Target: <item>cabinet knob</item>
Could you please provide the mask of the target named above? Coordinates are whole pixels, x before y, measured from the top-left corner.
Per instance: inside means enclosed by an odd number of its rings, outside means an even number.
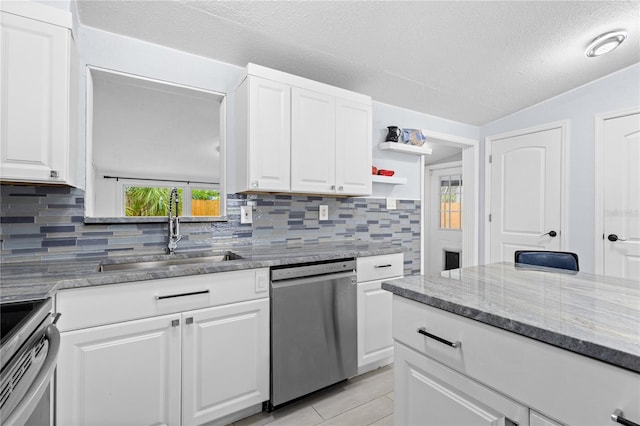
[[[194,320],[193,317],[188,317],[187,319],[186,317],[185,323],[188,325],[193,324]]]
[[[174,327],[178,327],[180,323],[180,320],[178,319],[176,319],[171,321],[171,326]]]
[[[55,170],[51,170],[50,173],[50,177],[53,178],[59,178],[59,171]]]
[[[251,183],[251,187],[254,188],[258,188],[259,186],[259,182],[257,181],[252,181]]]
[[[330,189],[333,191],[335,190],[336,186],[335,185],[331,185]]]
[[[343,191],[343,186],[339,186],[338,189],[338,191]]]

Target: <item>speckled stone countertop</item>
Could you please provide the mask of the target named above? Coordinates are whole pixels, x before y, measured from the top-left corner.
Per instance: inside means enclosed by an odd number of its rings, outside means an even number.
[[[575,273],[545,268],[529,267],[503,262],[466,268],[448,273],[450,277],[436,276],[409,276],[401,279],[383,283],[382,288],[403,297],[568,350],[636,372],[640,374],[640,282],[601,276],[581,272]]]
[[[161,254],[155,255],[113,257],[102,260],[83,260],[23,263],[6,263],[0,265],[0,303],[39,299],[52,296],[57,291],[71,288],[113,284],[173,277],[266,267],[309,262],[397,253],[402,252],[401,246],[363,241],[341,241],[343,242],[280,246],[259,246],[235,248],[231,251],[238,259],[205,264],[199,263],[165,266],[146,269],[99,272],[100,264],[129,263],[139,261],[165,260],[169,258],[180,258],[204,256],[226,252],[222,251],[177,251],[172,255]]]

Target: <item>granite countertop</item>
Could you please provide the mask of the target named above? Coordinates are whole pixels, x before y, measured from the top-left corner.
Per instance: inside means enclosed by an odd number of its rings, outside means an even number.
[[[581,272],[577,273],[546,268],[521,266],[506,262],[465,268],[442,274],[447,276],[410,276],[390,282],[384,282],[382,288],[403,297],[456,314],[636,372],[640,374],[640,282],[596,275]]]
[[[336,242],[280,246],[254,246],[231,249],[232,254],[239,255],[238,259],[205,264],[200,263],[165,266],[146,269],[99,272],[100,264],[128,263],[138,261],[147,261],[224,253],[224,250],[192,251],[178,250],[172,255],[161,254],[153,255],[133,255],[103,259],[43,262],[5,263],[0,265],[0,303],[39,299],[52,296],[57,291],[72,288],[123,283],[200,274],[259,268],[309,262],[397,253],[402,252],[401,246],[356,240]]]

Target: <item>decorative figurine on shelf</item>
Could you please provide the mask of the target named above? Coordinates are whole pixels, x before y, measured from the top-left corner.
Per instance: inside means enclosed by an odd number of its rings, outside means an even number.
[[[400,136],[403,130],[396,126],[388,126],[387,129],[388,129],[388,133],[385,140],[387,142],[398,142]]]
[[[401,141],[406,144],[417,146],[421,146],[425,143],[426,139],[421,130],[417,129],[403,129],[401,132]]]

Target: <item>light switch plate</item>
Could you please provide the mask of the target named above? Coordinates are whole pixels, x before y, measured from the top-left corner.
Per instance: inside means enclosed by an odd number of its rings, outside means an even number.
[[[397,208],[396,203],[397,205],[397,200],[398,199],[389,197],[387,198],[386,199],[386,208],[389,210],[393,210]]]
[[[241,224],[251,224],[252,222],[252,206],[241,206]]]
[[[321,221],[325,221],[329,220],[328,213],[328,205],[320,205],[319,208],[319,220]]]

